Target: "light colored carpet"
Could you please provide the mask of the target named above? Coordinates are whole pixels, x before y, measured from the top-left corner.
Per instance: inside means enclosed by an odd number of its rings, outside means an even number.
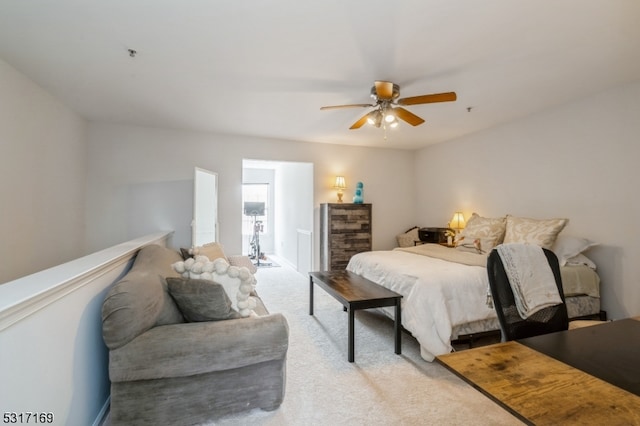
[[[403,334],[402,355],[394,354],[393,321],[373,311],[356,311],[355,337],[355,363],[347,363],[347,315],[340,304],[316,285],[314,317],[309,315],[308,277],[301,275],[284,264],[283,267],[259,269],[257,291],[271,312],[282,312],[288,320],[290,331],[290,343],[287,362],[286,396],[280,408],[269,413],[258,409],[219,419],[213,425],[459,425],[521,425],[520,421],[437,363],[428,363],[421,358],[416,340],[406,333]]]

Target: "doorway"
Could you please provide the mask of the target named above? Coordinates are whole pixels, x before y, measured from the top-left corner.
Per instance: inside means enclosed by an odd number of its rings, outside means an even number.
[[[195,247],[218,241],[218,178],[217,173],[196,167],[194,177],[194,216],[192,222],[192,247]]]
[[[280,261],[286,262],[295,269],[304,274],[312,269],[313,249],[312,245],[313,217],[313,163],[244,159],[243,164],[243,201],[265,202],[265,215],[259,219],[263,221],[263,231],[259,237],[262,252],[267,255],[276,255]],[[253,217],[247,217],[242,210],[243,233],[242,238],[243,255],[250,253],[253,233]]]

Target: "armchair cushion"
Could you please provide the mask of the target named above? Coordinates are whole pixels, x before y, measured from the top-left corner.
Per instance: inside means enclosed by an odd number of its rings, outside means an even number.
[[[199,374],[243,367],[254,364],[285,358],[288,346],[288,326],[283,314],[272,314],[267,316],[223,321],[203,322],[169,325],[154,328],[139,336],[128,344],[110,352],[110,380],[114,382],[145,380],[192,376]]]
[[[180,276],[171,269],[171,263],[181,258],[178,253],[165,247],[157,245],[151,245],[143,248],[139,251],[131,269],[117,284],[110,289],[102,306],[103,338],[109,349],[115,349],[125,344],[154,326],[185,322],[175,303],[166,290],[167,285],[164,276]]]

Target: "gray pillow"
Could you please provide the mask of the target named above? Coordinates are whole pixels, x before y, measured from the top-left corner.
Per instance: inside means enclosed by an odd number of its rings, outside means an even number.
[[[222,285],[211,280],[180,278],[166,277],[169,293],[173,297],[186,320],[192,322],[214,321],[238,318],[241,318],[240,314],[232,308],[232,303],[225,291]]]

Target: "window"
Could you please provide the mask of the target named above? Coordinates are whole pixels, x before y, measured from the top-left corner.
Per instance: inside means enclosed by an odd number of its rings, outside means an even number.
[[[269,184],[263,184],[259,183],[255,184],[243,184],[243,207],[245,202],[261,202],[265,203],[265,207],[264,216],[257,216],[255,220],[262,221],[262,233],[268,233],[268,229],[267,225],[270,208],[269,203]],[[254,217],[252,216],[247,216],[243,214],[242,229],[243,235],[253,235]]]

